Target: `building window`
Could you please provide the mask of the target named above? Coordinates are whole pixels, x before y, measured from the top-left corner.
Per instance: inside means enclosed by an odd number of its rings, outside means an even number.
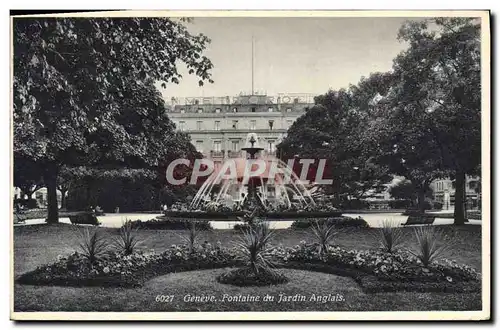
[[[237,129],[238,127],[238,120],[233,120],[232,123],[232,127],[233,129]]]
[[[255,130],[256,128],[256,120],[251,120],[250,123],[250,130]]]
[[[286,112],[291,112],[292,109],[290,108],[288,108],[287,107]]]
[[[275,152],[275,141],[273,140],[268,140],[268,152]]]
[[[269,125],[269,129],[272,130],[274,125],[274,120],[269,120],[268,125]]]
[[[203,111],[203,109],[202,108],[198,108],[197,112],[200,113],[204,112]]]
[[[198,140],[195,142],[195,146],[197,150],[197,151],[202,152],[203,152],[203,142],[202,140]]]
[[[256,112],[256,108],[254,107],[252,107],[251,110],[251,112]]]
[[[469,184],[469,188],[470,190],[474,190],[477,189],[478,186],[477,181],[470,181]]]
[[[235,151],[239,151],[239,141],[237,140],[233,140],[231,145],[232,149],[230,150]]]
[[[238,111],[238,109],[239,108],[235,107],[232,109],[233,113],[237,113]]]
[[[180,121],[179,124],[179,130],[184,131],[185,129],[185,123],[184,121]]]
[[[221,141],[214,141],[214,151],[217,152],[221,152]]]
[[[287,128],[289,128],[293,125],[293,121],[291,120],[287,120]]]
[[[268,107],[268,112],[273,112],[274,108],[273,110],[273,107]]]
[[[221,109],[220,108],[216,108],[215,111],[215,113],[220,113]]]
[[[185,113],[185,109],[183,108],[181,108],[180,111],[180,113]]]
[[[197,128],[197,130],[202,130],[202,123],[204,122],[200,121],[198,121],[196,122]]]
[[[216,131],[220,130],[220,121],[215,121],[214,130],[218,130]]]

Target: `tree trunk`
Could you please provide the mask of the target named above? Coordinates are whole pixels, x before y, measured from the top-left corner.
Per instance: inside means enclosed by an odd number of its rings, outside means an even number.
[[[66,207],[66,196],[67,190],[63,189],[60,189],[61,195],[61,209],[65,209]]]
[[[57,189],[57,165],[53,164],[48,165],[44,175],[44,178],[47,190],[47,207],[48,211],[47,222],[50,223],[58,223],[58,212]]]
[[[423,187],[419,187],[418,190],[418,194],[417,201],[418,209],[419,213],[425,213],[425,188]]]
[[[465,200],[464,196],[465,192],[465,173],[461,172],[456,172],[455,189],[455,195],[454,218],[454,225],[462,225],[466,222],[465,205]]]

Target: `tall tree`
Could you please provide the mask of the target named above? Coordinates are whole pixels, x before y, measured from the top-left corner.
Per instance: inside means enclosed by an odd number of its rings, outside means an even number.
[[[455,205],[455,224],[463,224],[466,218],[465,212],[465,174],[476,174],[481,162],[481,101],[480,56],[480,24],[472,18],[437,18],[423,21],[406,23],[400,30],[399,37],[410,45],[408,49],[398,56],[394,63],[394,69],[400,80],[398,95],[399,99],[400,120],[423,128],[436,146],[439,156],[440,168],[449,172],[451,177],[456,180]]]
[[[278,147],[283,158],[287,159],[296,154],[301,158],[327,159],[329,164],[329,173],[334,183],[326,190],[333,193],[338,201],[348,198],[360,198],[371,189],[377,189],[390,180],[389,174],[385,165],[380,166],[375,160],[373,152],[377,149],[374,140],[365,134],[366,129],[376,99],[387,92],[390,82],[388,75],[380,73],[376,73],[367,78],[362,78],[358,85],[350,86],[349,90],[331,91],[323,95],[318,96],[315,100],[316,105],[296,121],[289,130],[287,136]]]
[[[441,158],[440,149],[428,127],[430,114],[419,107],[420,96],[408,92],[401,94],[400,82],[396,80],[387,97],[379,101],[377,120],[371,122],[365,134],[375,140],[377,147],[376,156],[378,164],[385,164],[392,174],[403,176],[411,181],[417,195],[417,208],[424,212],[426,195],[431,192],[430,183],[437,178],[443,177],[447,174]],[[409,103],[405,104],[404,99],[412,99]]]
[[[166,115],[163,99],[154,86],[155,81],[162,81],[163,88],[168,83],[177,83],[181,77],[177,69],[178,63],[183,63],[188,67],[189,73],[198,75],[200,85],[210,79],[211,62],[202,54],[209,40],[205,35],[191,35],[182,22],[166,18],[16,18],[13,23],[14,61],[14,152],[34,161],[44,169],[43,178],[48,191],[48,222],[58,222],[58,214],[56,193],[58,173],[63,165],[79,165],[110,164],[135,167],[146,165],[156,166],[165,155],[180,148],[175,145],[175,127]]]
[[[414,206],[415,202],[419,202],[419,198],[423,198],[419,194],[419,187],[414,185],[410,180],[405,179],[405,180],[400,181],[394,185],[389,188],[389,192],[391,196],[396,199],[399,199],[410,200]],[[424,197],[432,198],[432,189],[428,188],[425,190],[426,194]]]

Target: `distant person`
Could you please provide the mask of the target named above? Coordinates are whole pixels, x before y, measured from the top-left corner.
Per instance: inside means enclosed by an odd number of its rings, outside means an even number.
[[[167,204],[163,204],[162,208],[165,213],[168,209],[168,208]]]

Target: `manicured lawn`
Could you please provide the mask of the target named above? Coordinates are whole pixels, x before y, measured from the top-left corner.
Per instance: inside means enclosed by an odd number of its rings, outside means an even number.
[[[283,270],[290,279],[289,283],[282,285],[257,288],[253,287],[241,288],[217,283],[215,277],[225,270],[218,269],[169,274],[152,279],[145,286],[135,289],[111,288],[79,288],[15,285],[15,311],[169,311],[178,310],[191,311],[202,310],[206,311],[217,310],[259,310],[263,311],[276,310],[461,310],[481,310],[481,294],[407,293],[393,293],[365,294],[351,278],[297,270]],[[14,228],[14,271],[15,277],[40,265],[53,262],[59,256],[74,252],[77,227],[65,224],[51,225],[22,226]],[[444,240],[454,245],[447,257],[481,270],[481,226],[443,226]],[[153,249],[159,253],[171,245],[181,242],[180,231],[144,230],[137,233],[144,240],[139,247],[144,250]],[[367,249],[376,247],[375,229],[352,229],[338,234],[336,243],[346,248]],[[278,230],[274,243],[289,246],[298,244],[302,240],[313,241],[308,231],[287,230]],[[286,295],[304,295],[308,301],[312,294],[321,295],[342,295],[345,301],[329,302],[278,302],[280,292]],[[231,246],[236,238],[237,232],[230,230],[216,230],[209,232],[203,232],[201,239],[213,243],[220,241],[223,245]],[[275,302],[224,302],[220,300],[224,294],[232,295],[243,294],[251,294],[263,297],[267,294],[275,297]],[[219,301],[212,303],[183,302],[183,297],[188,294],[195,295],[214,295]],[[156,302],[156,295],[174,295],[173,302]],[[409,233],[408,246],[415,244],[411,228],[404,228]],[[99,228],[114,235],[119,230],[110,228]]]

